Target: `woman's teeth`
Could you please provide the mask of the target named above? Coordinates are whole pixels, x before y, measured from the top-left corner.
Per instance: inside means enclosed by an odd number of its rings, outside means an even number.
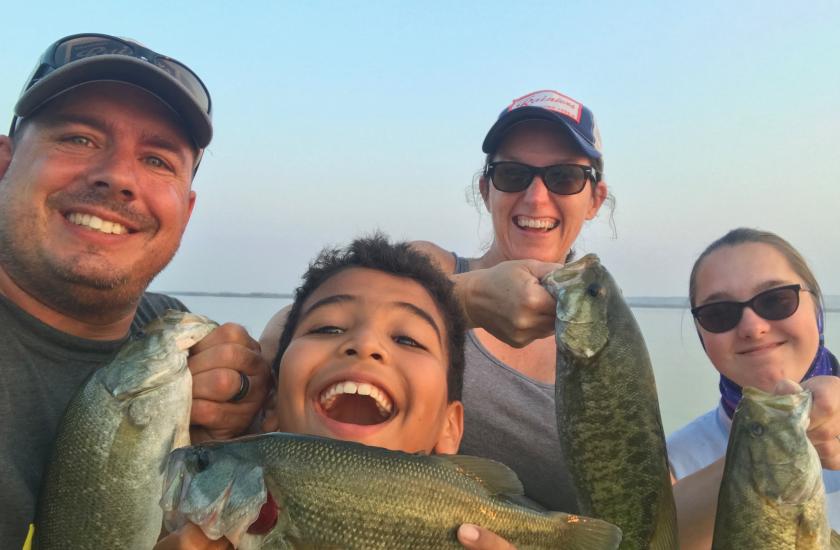
[[[521,228],[535,229],[550,230],[557,226],[557,220],[542,218],[531,218],[523,216],[516,216],[514,219],[516,225]]]
[[[379,412],[383,418],[390,417],[393,410],[393,403],[386,393],[381,389],[371,384],[355,382],[347,380],[335,383],[323,391],[320,397],[320,402],[323,408],[328,411],[335,406],[338,396],[345,394],[354,395],[367,396],[373,399]]]
[[[112,234],[123,234],[128,233],[128,229],[124,226],[116,222],[107,221],[93,215],[74,212],[66,215],[66,219],[72,223],[92,229],[103,233]]]

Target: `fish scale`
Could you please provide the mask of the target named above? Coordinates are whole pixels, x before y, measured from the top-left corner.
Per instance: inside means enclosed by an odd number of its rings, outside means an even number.
[[[35,525],[34,549],[54,549],[151,548],[159,536],[162,516],[159,506],[165,461],[173,446],[190,442],[188,431],[191,397],[191,376],[187,368],[187,351],[176,341],[186,337],[185,343],[194,343],[217,326],[204,317],[170,310],[160,319],[148,324],[144,337],[127,343],[107,366],[95,371],[69,405],[62,419],[39,499]]]
[[[746,386],[732,423],[717,506],[713,544],[713,550],[747,550],[772,549],[820,550],[840,547],[837,538],[833,536],[826,514],[826,502],[819,456],[806,434],[812,400],[811,392],[805,391],[783,395],[774,395]]]
[[[547,275],[542,284],[557,300],[556,330],[557,356],[555,391],[558,432],[563,450],[575,487],[580,513],[614,523],[623,530],[621,549],[677,549],[676,516],[664,437],[652,368],[640,329],[615,282],[595,255],[588,255]]]
[[[463,548],[456,540],[456,528],[463,523],[476,523],[501,534],[521,550],[558,548],[603,549],[617,547],[620,534],[615,527],[604,522],[558,512],[541,512],[518,505],[496,492],[521,493],[521,485],[510,470],[495,462],[471,457],[410,454],[331,439],[274,432],[231,442],[215,442],[175,451],[170,458],[163,504],[168,529],[176,528],[188,520],[198,523],[211,539],[225,535],[241,548],[290,548],[307,547],[357,549]],[[265,499],[249,498],[235,487],[258,466],[266,485],[281,510],[277,525],[265,537],[241,534],[256,518]],[[217,529],[230,511],[238,515],[244,509],[251,510],[239,525]]]

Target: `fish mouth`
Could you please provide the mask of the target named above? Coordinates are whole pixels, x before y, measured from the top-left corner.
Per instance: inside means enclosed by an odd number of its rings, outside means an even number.
[[[528,231],[547,232],[556,228],[559,224],[559,220],[549,217],[533,217],[521,215],[513,216],[513,223],[517,228]]]
[[[323,414],[329,419],[340,423],[367,426],[382,424],[392,419],[398,413],[393,398],[383,387],[370,382],[351,379],[342,379],[337,381],[330,383],[319,392],[317,401]]]

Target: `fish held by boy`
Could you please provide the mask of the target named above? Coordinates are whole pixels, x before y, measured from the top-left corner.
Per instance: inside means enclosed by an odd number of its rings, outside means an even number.
[[[623,532],[622,549],[677,549],[676,517],[665,443],[652,367],[640,329],[614,280],[595,255],[588,255],[547,275],[541,283],[557,300],[555,335],[557,350],[555,395],[559,438],[576,489],[579,513],[616,524]]]
[[[495,462],[468,456],[411,454],[334,439],[275,432],[227,442],[213,442],[174,451],[170,458],[161,506],[165,509],[166,528],[174,531],[188,521],[198,524],[211,540],[225,536],[238,548],[324,548],[361,549],[462,548],[456,538],[456,529],[463,523],[477,523],[503,536],[520,549],[615,549],[620,539],[620,530],[605,522],[559,512],[540,512],[511,503],[504,495],[522,494],[522,485],[512,471]],[[276,512],[276,521],[255,529],[252,525],[263,511],[263,516]]]
[[[840,542],[828,523],[821,464],[817,452],[806,435],[812,401],[812,394],[791,382],[794,393],[776,396],[751,387],[743,388],[743,397],[734,415],[726,455],[724,472],[718,499],[713,545],[714,550],[743,549],[795,549],[800,550],[840,548]]]
[[[163,514],[158,504],[162,490],[165,464],[171,449],[188,444],[192,378],[187,367],[187,350],[218,326],[204,316],[169,310],[164,315],[146,326],[142,337],[128,342],[108,365],[94,372],[68,406],[61,423],[40,496],[35,524],[34,548],[151,548],[158,538]]]

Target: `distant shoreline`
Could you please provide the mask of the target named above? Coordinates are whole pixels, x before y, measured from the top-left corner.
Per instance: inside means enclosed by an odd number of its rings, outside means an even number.
[[[290,300],[294,298],[294,294],[288,293],[258,292],[240,292],[222,291],[216,292],[194,291],[162,291],[154,290],[153,292],[175,296],[205,297],[216,298],[244,298]],[[636,308],[667,309],[688,309],[688,299],[681,297],[627,297],[626,300],[629,306]],[[840,312],[840,296],[825,296],[825,312]]]

